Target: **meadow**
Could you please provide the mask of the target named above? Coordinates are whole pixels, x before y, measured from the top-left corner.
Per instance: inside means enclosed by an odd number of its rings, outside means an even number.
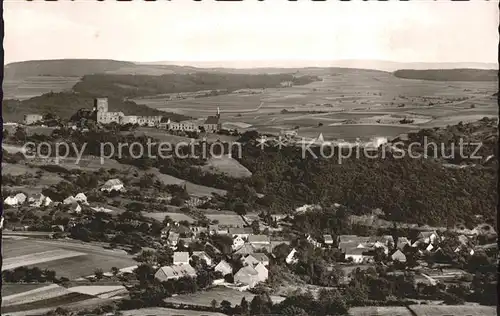
[[[379,137],[393,137],[411,130],[426,127],[443,126],[461,121],[468,122],[487,116],[498,116],[496,98],[492,95],[498,90],[496,81],[478,82],[448,81],[429,81],[398,78],[387,72],[351,69],[328,75],[322,75],[323,81],[314,82],[307,85],[284,88],[270,88],[245,91],[236,91],[229,94],[199,98],[187,98],[180,100],[168,100],[157,97],[145,97],[133,101],[158,109],[201,118],[214,113],[220,107],[224,124],[241,131],[256,129],[263,132],[276,134],[282,130],[298,128],[298,137],[315,137],[321,132],[326,139],[347,139]],[[416,120],[413,125],[401,125],[398,121],[387,124],[380,124],[375,121],[380,114]],[[315,111],[327,113],[311,113]]]
[[[223,287],[217,287],[212,289],[191,294],[180,295],[173,297],[165,299],[165,302],[169,303],[190,305],[207,306],[211,306],[212,300],[216,300],[219,304],[224,300],[231,302],[232,306],[239,305],[243,297],[250,303],[255,295],[245,291],[240,291]],[[274,303],[279,302],[284,299],[280,297],[271,297]]]
[[[94,274],[95,269],[99,268],[108,273],[112,267],[116,267],[120,269],[132,266],[136,264],[132,257],[121,251],[109,250],[98,246],[76,242],[40,240],[27,238],[28,239],[16,240],[7,239],[3,241],[3,252],[4,264],[3,269],[9,269],[19,265],[34,266],[44,269],[54,270],[59,277],[66,277],[70,279],[74,279],[87,276]],[[25,256],[29,256],[30,261],[24,261]],[[8,263],[12,267],[7,266]]]
[[[47,93],[52,92],[60,92],[70,90],[80,79],[80,77],[49,76],[32,76],[23,79],[13,80],[4,80],[3,85],[4,99],[15,99],[22,100],[27,99]]]

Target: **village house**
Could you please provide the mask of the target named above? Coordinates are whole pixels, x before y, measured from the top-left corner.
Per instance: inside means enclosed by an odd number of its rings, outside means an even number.
[[[199,131],[199,128],[197,122],[188,120],[177,122],[171,121],[169,120],[165,125],[168,130],[176,131],[195,132]]]
[[[439,242],[439,236],[436,231],[423,231],[422,233],[421,231],[417,237],[417,240],[425,244],[437,244],[435,243]]]
[[[167,239],[170,231],[170,228],[168,227],[166,227],[162,229],[160,233],[161,239]]]
[[[189,261],[190,257],[188,252],[174,252],[173,259],[173,265],[183,265],[181,264],[188,265],[189,263]]]
[[[353,263],[362,263],[369,262],[373,260],[373,256],[364,253],[368,250],[361,248],[354,248],[346,250],[345,255],[345,260],[352,260]]]
[[[168,234],[167,241],[167,245],[169,245],[171,247],[176,247],[179,241],[179,234],[174,232],[169,232]]]
[[[19,193],[14,196],[10,196],[8,197],[4,200],[4,204],[12,206],[20,205],[24,203],[27,199],[27,196],[23,193]]]
[[[214,270],[219,272],[224,276],[232,273],[232,268],[230,264],[226,261],[225,260],[221,260],[215,267]]]
[[[234,283],[237,284],[243,284],[249,286],[251,289],[261,281],[261,278],[259,278],[259,273],[256,269],[251,266],[243,266],[234,276]]]
[[[257,249],[261,248],[271,248],[271,244],[269,236],[265,235],[255,235],[251,234],[248,238],[248,243],[250,243],[253,247]],[[269,249],[270,252],[271,249]]]
[[[41,207],[50,205],[52,202],[52,200],[48,197],[44,196],[43,194],[39,193],[40,194],[36,194],[33,196],[29,197],[28,201],[32,207]]]
[[[78,202],[75,198],[74,196],[71,196],[67,197],[67,198],[63,200],[63,204],[67,205],[71,204],[78,203]]]
[[[254,266],[254,268],[258,273],[258,277],[260,282],[265,282],[268,278],[268,274],[269,274],[268,270],[263,263],[258,263],[258,264]]]
[[[182,277],[192,277],[192,278],[196,277],[196,273],[195,269],[188,264],[184,264],[180,265],[163,266],[155,273],[155,278],[162,282],[173,279],[178,279]]]
[[[242,237],[238,236],[237,236],[233,238],[233,242],[232,247],[233,251],[238,249],[242,247],[245,243],[245,241]]]
[[[125,190],[123,182],[119,179],[111,179],[107,181],[106,181],[104,185],[101,187],[101,191],[111,192],[112,191],[123,191]]]
[[[206,233],[208,231],[207,227],[197,226],[191,226],[190,229],[192,233],[196,236],[197,236],[202,233]]]
[[[74,199],[78,202],[84,204],[88,204],[86,195],[83,193],[77,193],[79,194],[75,195]]]
[[[333,239],[331,235],[330,234],[326,234],[324,235],[323,236],[324,244],[327,246],[332,246],[333,244]]]
[[[208,266],[212,266],[212,258],[204,251],[194,251],[191,257],[197,257],[201,260],[204,260]]]
[[[244,239],[248,239],[248,238],[253,232],[253,230],[251,228],[247,227],[242,228],[238,227],[234,228],[230,228],[228,232],[233,238],[238,237],[240,237]]]
[[[251,254],[255,252],[255,247],[254,247],[250,244],[249,243],[245,243],[242,247],[235,251],[235,254],[240,254],[242,255]]]
[[[24,117],[23,121],[25,125],[30,125],[39,122],[43,120],[43,116],[39,114],[26,114],[28,115],[24,115]]]
[[[71,214],[77,214],[81,213],[82,208],[81,207],[77,202],[73,203],[69,206],[69,208],[68,212]]]
[[[398,261],[403,263],[406,262],[406,256],[398,249],[391,255],[391,259],[394,261]]]
[[[297,262],[298,260],[295,256],[295,255],[297,251],[294,247],[287,256],[285,260],[286,263],[289,264],[293,264]]]
[[[407,237],[398,237],[396,248],[402,250],[408,245],[411,246],[411,242],[409,241]]]
[[[259,263],[261,263],[265,266],[268,266],[269,264],[269,259],[265,253],[255,253],[251,254],[248,254],[242,257],[242,261],[244,264],[251,265],[255,265]]]

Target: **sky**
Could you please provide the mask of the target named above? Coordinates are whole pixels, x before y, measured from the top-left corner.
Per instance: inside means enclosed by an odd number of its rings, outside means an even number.
[[[463,2],[416,0],[407,2],[393,1],[384,2],[370,1],[341,2],[332,0],[323,2],[278,0],[230,2],[176,0],[151,2],[136,0],[129,3],[110,1],[101,2],[80,0],[55,2],[4,0],[5,37],[4,41],[5,63],[28,60],[72,58],[99,58],[143,62],[166,61],[233,61],[279,60],[300,61],[355,59],[382,60],[401,62],[479,62],[496,63],[498,59],[498,1],[485,1],[475,0]]]

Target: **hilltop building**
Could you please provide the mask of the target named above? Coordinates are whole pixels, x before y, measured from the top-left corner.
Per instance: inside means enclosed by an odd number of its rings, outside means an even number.
[[[43,120],[43,116],[38,114],[28,114],[24,116],[24,124],[27,125],[33,124],[37,122],[39,122]]]

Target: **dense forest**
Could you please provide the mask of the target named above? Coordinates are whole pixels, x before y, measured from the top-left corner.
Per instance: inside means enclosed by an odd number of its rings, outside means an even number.
[[[161,94],[223,89],[229,92],[240,89],[249,89],[272,88],[279,87],[281,82],[290,81],[298,85],[303,85],[320,79],[312,76],[295,77],[291,74],[275,74],[271,75],[263,74],[257,75],[239,74],[217,73],[199,72],[191,74],[168,74],[160,76],[136,75],[100,75],[100,74],[84,76],[81,81],[76,84],[73,89],[77,92],[87,93],[98,96],[105,95],[109,97],[131,98],[136,97]]]
[[[438,69],[420,70],[402,69],[394,72],[394,75],[399,78],[412,79],[442,81],[498,81],[498,70],[488,69]]]
[[[263,151],[256,146],[255,140],[259,135],[255,132],[247,132],[239,139],[243,143],[242,155],[239,161],[252,172],[252,178],[236,179],[223,175],[205,173],[195,166],[204,162],[193,159],[170,158],[166,159],[121,157],[120,162],[144,169],[156,167],[163,173],[172,175],[199,184],[228,190],[227,197],[220,197],[212,208],[220,208],[242,213],[252,210],[265,210],[275,213],[290,213],[294,208],[307,204],[318,204],[329,206],[338,203],[346,206],[356,215],[370,214],[373,209],[381,208],[388,220],[434,225],[451,226],[459,224],[474,225],[478,214],[491,223],[496,222],[497,188],[497,149],[496,142],[484,147],[483,155],[494,156],[488,163],[479,162],[466,168],[445,168],[443,158],[412,158],[407,154],[403,157],[397,157],[390,151],[379,148],[377,158],[372,158],[363,154],[338,161],[338,148],[332,158],[321,158],[318,147],[310,149],[320,158],[316,158],[310,153],[304,154],[302,147],[288,147],[281,149],[270,147]],[[100,155],[100,143],[140,142],[146,147],[147,138],[121,135],[102,131],[92,131],[88,133],[74,133],[70,139],[77,144],[87,143],[86,150],[89,154]],[[473,129],[470,124],[433,130],[438,135],[441,130],[456,130],[477,135],[482,130],[489,130],[498,121],[484,118]],[[496,130],[490,130],[491,136],[498,137]],[[259,198],[256,193],[262,193],[265,197]],[[234,151],[233,158],[239,156]],[[157,152],[153,145],[152,152]]]

